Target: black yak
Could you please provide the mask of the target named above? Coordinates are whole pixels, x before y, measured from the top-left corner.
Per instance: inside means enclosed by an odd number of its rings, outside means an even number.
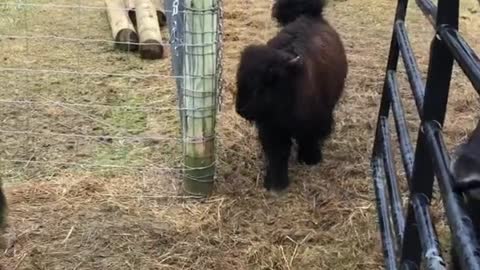
[[[324,0],[277,0],[272,8],[272,16],[282,26],[279,33],[264,45],[251,45],[245,48],[241,54],[237,75],[236,112],[245,119],[255,123],[266,159],[267,166],[264,181],[264,187],[269,190],[282,190],[288,187],[288,162],[292,140],[295,139],[298,145],[298,161],[310,165],[318,164],[322,159],[322,142],[332,133],[334,122],[334,109],[343,91],[348,68],[343,44],[340,37],[333,27],[322,16]]]
[[[480,181],[480,120],[466,142],[458,146],[452,159],[450,167],[455,180],[455,185],[457,189],[465,194],[466,209],[472,219],[474,226],[474,231],[477,233],[477,241],[479,241],[478,236],[480,236],[480,189],[478,185]],[[452,255],[452,269],[457,270],[461,269],[459,260],[456,253],[452,247],[451,251]]]

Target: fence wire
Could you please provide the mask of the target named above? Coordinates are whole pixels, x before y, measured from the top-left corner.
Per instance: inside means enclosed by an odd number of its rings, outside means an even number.
[[[114,49],[114,44],[103,0],[29,0],[0,1],[0,89],[0,177],[6,182],[33,179],[40,179],[54,175],[80,171],[87,172],[106,171],[122,174],[148,170],[170,172],[177,176],[186,171],[182,155],[182,144],[194,139],[181,135],[183,114],[210,111],[218,109],[221,84],[221,51],[216,51],[215,74],[208,74],[216,81],[212,102],[209,106],[186,104],[181,97],[185,94],[181,83],[194,75],[180,72],[177,65],[182,55],[176,54],[177,48],[202,47],[209,46],[221,49],[221,34],[210,44],[185,42],[183,28],[171,24],[183,20],[172,20],[173,1],[165,0],[165,13],[169,19],[169,27],[162,29],[164,51],[172,51],[163,59],[151,61],[142,60],[136,52],[121,52]],[[221,2],[210,11],[219,14],[215,34],[222,32]],[[177,10],[177,16],[184,16],[189,10]],[[188,92],[193,95],[199,94],[192,89]]]

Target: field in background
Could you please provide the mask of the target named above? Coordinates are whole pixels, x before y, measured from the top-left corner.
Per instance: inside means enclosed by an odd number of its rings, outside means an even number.
[[[50,178],[74,170],[79,173],[97,171],[129,171],[145,167],[156,170],[179,165],[180,138],[174,81],[170,77],[170,61],[166,59],[161,61],[141,61],[138,54],[121,53],[113,50],[110,32],[102,1],[61,1],[37,0],[24,2],[28,5],[13,5],[11,1],[0,4],[2,15],[0,26],[1,42],[0,111],[3,116],[0,124],[1,178],[7,182],[12,182]],[[75,5],[90,6],[77,9]]]
[[[286,196],[277,199],[262,190],[262,160],[254,129],[236,115],[233,108],[234,78],[240,50],[249,43],[265,41],[277,31],[268,16],[271,1],[225,0],[225,91],[218,132],[219,153],[217,186],[213,198],[200,202],[177,196],[179,184],[180,142],[175,84],[171,77],[169,60],[143,61],[136,55],[113,51],[106,15],[102,9],[41,8],[35,5],[19,9],[3,4],[16,2],[4,0],[0,4],[2,15],[0,19],[0,175],[5,183],[10,206],[7,251],[0,256],[0,265],[7,269],[337,269],[382,269],[382,261],[369,163],[374,127],[390,39],[395,2],[386,0],[331,0],[325,15],[342,35],[348,54],[350,69],[346,91],[337,112],[336,132],[326,146],[324,163],[312,168],[297,165],[292,157],[291,176],[294,183]],[[478,98],[457,67],[448,110],[445,132],[446,142],[450,147],[464,139],[478,119]],[[407,23],[421,68],[426,72],[429,44],[434,32],[417,8],[410,8]],[[462,3],[461,28],[471,45],[479,45],[478,1],[467,0]],[[103,0],[59,0],[54,5],[76,5],[103,6]],[[448,237],[441,211],[435,211],[435,218],[445,243]],[[414,112],[407,116],[413,138],[419,125]],[[26,2],[35,4],[54,3],[50,0],[31,0]],[[411,113],[414,109],[412,99],[404,103]],[[28,34],[45,37],[41,39],[21,38]],[[409,99],[405,80],[401,92]],[[434,201],[434,207],[439,209],[439,201]]]

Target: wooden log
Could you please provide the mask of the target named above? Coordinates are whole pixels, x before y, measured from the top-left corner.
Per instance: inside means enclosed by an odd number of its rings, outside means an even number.
[[[152,0],[154,5],[156,9],[158,19],[160,27],[163,27],[167,25],[167,18],[164,9],[164,4],[163,0]]]
[[[162,43],[162,38],[155,7],[151,0],[135,0],[135,10],[137,21],[137,28],[139,36],[140,43],[139,48],[140,56],[145,59],[159,59],[163,57],[164,53],[164,49]]]
[[[167,20],[163,4],[163,0],[152,0],[153,3],[155,7],[157,15],[159,25],[161,28],[166,26],[167,24]],[[135,0],[125,0],[125,4],[127,8],[129,17],[132,22],[135,26],[137,25],[136,20],[135,4]]]
[[[107,8],[107,13],[112,33],[112,36],[115,42],[115,47],[121,50],[126,51],[134,51],[138,50],[138,45],[139,39],[134,27],[127,14],[123,0],[104,0]]]

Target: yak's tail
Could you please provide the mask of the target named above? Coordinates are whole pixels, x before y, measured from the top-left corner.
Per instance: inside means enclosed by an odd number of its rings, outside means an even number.
[[[305,16],[313,18],[321,18],[323,9],[326,3],[326,0],[274,0],[275,2],[272,9],[272,16],[279,24],[283,26],[295,20],[301,16]]]

